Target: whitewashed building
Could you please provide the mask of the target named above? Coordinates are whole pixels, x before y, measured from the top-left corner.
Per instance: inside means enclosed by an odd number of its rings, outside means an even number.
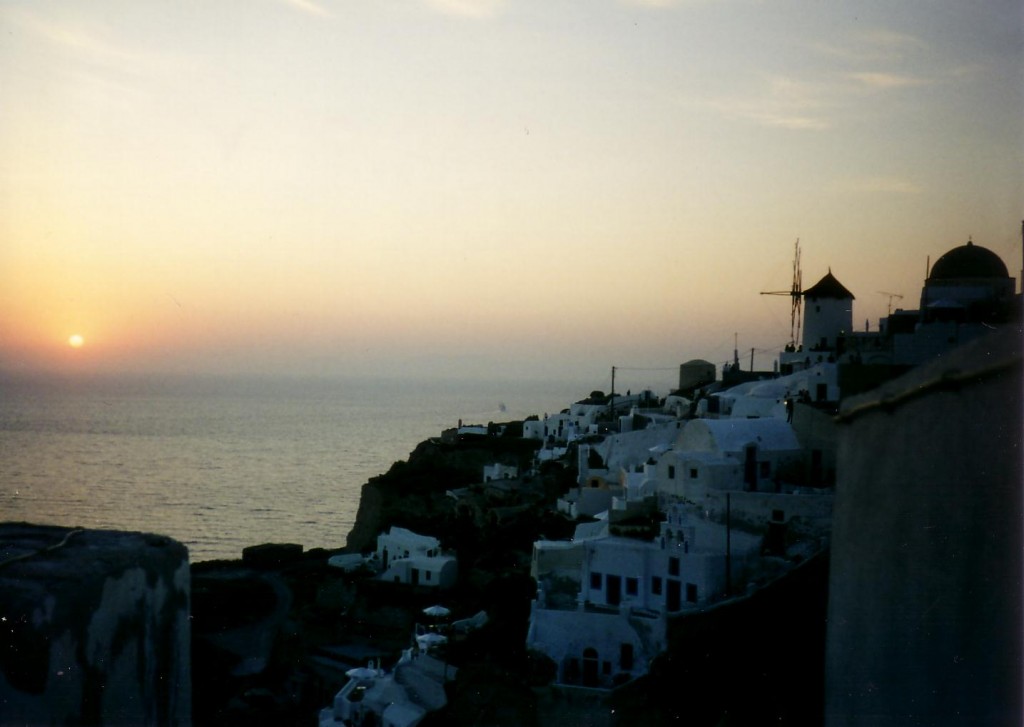
[[[454,586],[458,576],[457,558],[442,553],[439,539],[421,535],[400,527],[392,527],[389,531],[378,536],[375,557],[381,570],[378,579],[407,585],[446,588]]]
[[[558,683],[608,688],[646,673],[652,659],[666,647],[666,618],[691,608],[697,608],[727,595],[731,583],[739,589],[761,547],[761,537],[739,532],[726,533],[725,527],[692,515],[682,504],[669,507],[659,537],[652,542],[612,536],[577,538],[571,543],[535,542],[531,574],[539,581],[538,597],[533,603],[526,645],[545,654],[556,663]]]
[[[523,425],[523,439],[534,439],[553,444],[568,444],[582,436],[596,432],[598,418],[609,410],[606,405],[591,404],[578,402],[571,405],[568,410],[552,415],[545,414],[542,419],[525,421]]]
[[[349,680],[335,696],[332,707],[321,710],[319,717],[319,727],[334,727],[344,725],[376,724],[385,727],[415,727],[431,712],[441,709],[448,703],[443,684],[456,678],[457,669],[431,656],[411,650],[405,651],[391,674],[372,666],[351,670]]]
[[[709,490],[775,491],[781,468],[802,463],[804,454],[792,426],[784,420],[769,417],[749,419],[696,419],[688,421],[681,431],[673,447],[658,458],[656,480],[659,493],[678,498],[697,498]]]

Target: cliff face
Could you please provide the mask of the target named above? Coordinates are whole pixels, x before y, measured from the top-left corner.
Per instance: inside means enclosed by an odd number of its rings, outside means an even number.
[[[484,466],[495,462],[519,467],[522,472],[528,465],[538,443],[514,437],[470,437],[462,441],[451,443],[430,440],[420,443],[410,455],[408,460],[394,463],[388,472],[363,485],[355,523],[347,538],[346,550],[364,553],[374,547],[377,535],[392,525],[407,527],[422,534],[440,536],[445,525],[453,513],[453,502],[446,492],[481,482]]]
[[[360,498],[355,523],[347,536],[346,545],[346,550],[357,552],[368,550],[372,545],[379,531],[383,515],[383,506],[384,500],[383,487],[372,480],[362,486]]]

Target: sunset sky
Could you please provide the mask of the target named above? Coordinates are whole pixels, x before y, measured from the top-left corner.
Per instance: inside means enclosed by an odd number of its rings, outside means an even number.
[[[2,0],[0,9],[0,370],[428,375],[599,379],[612,367],[669,369],[691,358],[731,359],[735,332],[745,368],[754,347],[762,367],[789,338],[789,302],[760,292],[789,289],[794,241],[800,238],[805,288],[831,270],[856,296],[854,321],[876,327],[894,292],[896,305],[916,309],[927,263],[968,238],[996,252],[1019,279],[1024,191],[1024,72],[1020,0],[797,1],[793,0],[151,0],[65,2]]]

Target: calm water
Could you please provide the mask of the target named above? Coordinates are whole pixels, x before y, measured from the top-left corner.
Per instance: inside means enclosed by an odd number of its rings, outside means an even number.
[[[356,515],[361,485],[409,454],[416,444],[463,419],[467,423],[505,421],[559,410],[589,392],[567,383],[423,382],[366,379],[322,381],[272,380],[100,379],[72,381],[0,379],[0,519],[63,525],[149,531],[169,535],[188,545],[192,561],[239,557],[243,547],[264,542],[297,542],[309,547],[342,547]]]

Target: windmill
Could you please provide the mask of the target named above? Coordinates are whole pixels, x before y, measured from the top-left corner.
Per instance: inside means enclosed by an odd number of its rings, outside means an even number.
[[[802,275],[800,264],[801,251],[798,237],[795,244],[793,264],[793,277],[790,291],[763,291],[761,295],[789,295],[791,299],[791,332],[789,349],[795,351],[797,346],[796,339],[801,327],[802,301]]]

